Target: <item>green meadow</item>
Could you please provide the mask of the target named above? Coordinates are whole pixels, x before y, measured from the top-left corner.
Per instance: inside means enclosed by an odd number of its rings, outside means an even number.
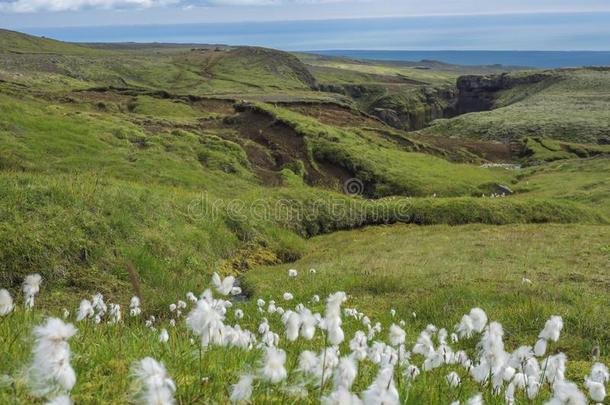
[[[318,324],[314,339],[287,340],[281,314],[257,308],[258,298],[295,311],[299,302],[324,317],[327,296],[342,290],[348,295],[342,308],[356,308],[382,328],[370,341],[387,341],[390,325],[400,323],[406,334],[405,349],[410,350],[430,323],[451,333],[464,314],[478,306],[503,326],[506,353],[534,343],[550,316],[561,315],[564,324],[559,342],[549,342],[548,355],[567,354],[566,377],[586,393],[585,378],[594,362],[609,364],[610,219],[609,74],[604,68],[548,71],[549,82],[519,85],[495,94],[493,109],[449,117],[459,75],[496,73],[498,68],[376,63],[244,47],[214,47],[77,45],[0,30],[0,286],[15,300],[15,309],[0,318],[0,404],[45,403],[52,396],[33,396],[29,380],[34,327],[50,316],[64,317],[79,329],[69,342],[77,380],[69,395],[76,404],[119,404],[137,402],[132,364],[148,355],[164,363],[176,386],[176,404],[230,403],[231,387],[246,371],[258,375],[266,348],[255,344],[246,350],[226,345],[203,347],[184,321],[192,305],[181,315],[167,309],[191,291],[198,297],[209,286],[212,273],[235,277],[241,291],[225,314],[225,323],[256,332],[265,317],[287,354],[287,378],[277,385],[257,377],[249,403],[318,403],[333,392],[334,368],[324,378],[304,383],[298,364],[301,351],[329,348],[329,332]],[[423,365],[424,356],[413,353],[409,364],[399,359],[391,377],[402,404],[465,402],[480,392],[485,403],[505,404],[504,396],[468,377],[472,370],[454,363],[422,372],[415,380],[405,377],[407,365]],[[122,308],[122,322],[75,321],[79,303],[97,293]],[[380,362],[362,360],[351,390],[361,396],[383,367]],[[21,287],[25,276],[40,273],[43,281],[32,310],[26,311]],[[342,311],[345,339],[337,345],[342,356],[350,354],[349,340],[366,325]],[[554,395],[552,384],[543,380],[536,398],[518,390],[515,403],[543,404]],[[477,333],[454,344],[475,360],[483,334]],[[129,302],[134,295],[142,301],[142,316],[129,316]],[[452,370],[462,377],[459,387],[448,386],[445,375]],[[168,342],[158,340],[162,328],[169,332]],[[290,267],[298,270],[297,277],[287,277]],[[436,331],[434,346],[444,346]],[[516,78],[533,72],[510,72]],[[144,323],[154,315],[153,327]]]

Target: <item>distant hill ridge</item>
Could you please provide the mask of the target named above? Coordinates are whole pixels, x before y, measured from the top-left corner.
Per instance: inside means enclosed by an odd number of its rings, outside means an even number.
[[[85,55],[100,52],[84,46],[68,43],[47,38],[34,36],[18,32],[2,29],[0,29],[0,52],[7,53],[51,53],[73,55]]]

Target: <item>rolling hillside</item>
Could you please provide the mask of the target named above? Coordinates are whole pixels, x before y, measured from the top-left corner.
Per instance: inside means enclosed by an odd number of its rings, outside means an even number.
[[[390,222],[440,223],[603,222],[602,204],[584,199],[577,204],[550,191],[520,185],[521,174],[506,169],[479,167],[486,159],[461,147],[449,147],[416,140],[362,111],[344,95],[341,103],[323,101],[330,93],[316,91],[317,80],[296,57],[276,51],[257,48],[216,49],[180,48],[166,52],[90,47],[83,55],[49,55],[72,45],[3,32],[4,43],[15,44],[4,50],[0,72],[0,164],[4,184],[3,242],[13,248],[3,250],[3,275],[12,274],[5,282],[16,283],[19,275],[38,268],[65,268],[76,273],[59,277],[57,283],[84,282],[80,275],[91,271],[109,283],[98,285],[128,294],[125,264],[132,261],[140,272],[151,266],[167,277],[176,277],[191,267],[246,266],[298,257],[301,237],[370,224]],[[271,204],[288,199],[287,209],[300,219],[296,221],[270,214],[260,220],[247,212],[235,218],[225,211],[210,224],[187,217],[179,221],[171,210],[160,224],[149,217],[160,206],[174,206],[183,213],[201,192],[213,200],[229,203],[231,199]],[[506,199],[481,198],[499,191],[501,186],[515,188],[520,194]],[[218,240],[218,233],[225,235],[222,250],[184,235],[205,235],[202,240]],[[109,214],[105,207],[109,198],[123,200],[122,209]],[[344,183],[356,178],[356,197],[343,195]],[[334,200],[352,207],[338,216],[330,212]],[[261,97],[285,97],[279,105],[258,101]],[[67,248],[62,247],[75,232],[83,234]],[[34,214],[45,228],[24,220]],[[53,223],[44,220],[51,211],[58,213]],[[54,230],[49,237],[48,229],[72,229],[68,235]],[[19,46],[21,62],[10,59]],[[170,255],[173,270],[162,270]],[[176,274],[188,259],[195,261]],[[75,207],[88,214],[74,216]],[[154,291],[156,282],[144,283]],[[160,246],[159,233],[167,234]],[[49,247],[55,254],[44,254]]]
[[[325,364],[330,331],[310,312],[316,334],[308,340],[290,341],[279,306],[287,319],[309,307],[317,314],[338,318],[347,338],[331,344],[347,356],[351,337],[368,327],[371,357],[398,323],[410,348],[432,331],[439,358],[445,358],[448,334],[472,307],[484,308],[491,321],[502,322],[507,351],[534,343],[550,316],[562,316],[566,326],[559,341],[549,341],[548,355],[561,351],[571,358],[565,374],[582,388],[593,361],[609,362],[609,295],[610,148],[607,144],[609,71],[599,69],[523,72],[488,77],[489,70],[432,64],[418,66],[335,59],[250,47],[155,44],[71,44],[0,30],[0,290],[0,347],[0,403],[44,403],[31,393],[26,369],[34,343],[30,330],[51,315],[75,323],[79,330],[70,342],[77,382],[70,394],[76,404],[133,402],[133,363],[149,355],[161,360],[177,385],[171,394],[182,404],[232,402],[230,385],[255,368],[269,347],[282,347],[291,385],[254,382],[252,404],[318,403],[332,390],[329,376],[303,383],[299,352],[311,349],[315,364]],[[404,404],[465,402],[482,391],[486,404],[505,404],[505,397],[469,378],[472,363],[425,368],[418,379],[401,368],[428,360],[393,343],[382,350],[397,361],[396,383]],[[239,294],[210,304],[223,285],[201,295],[202,320],[227,321],[224,337],[248,337],[238,349],[235,342],[204,346],[204,333],[187,329],[187,302],[209,288],[212,273],[235,276]],[[76,321],[77,309],[95,293],[102,293],[115,315]],[[40,273],[43,282],[32,310],[25,309],[23,281],[31,273]],[[380,366],[363,358],[353,392],[364,393]],[[474,358],[480,353],[479,336],[461,336],[450,343]],[[544,376],[535,400],[518,391],[518,403],[544,404],[553,393]],[[328,311],[323,298],[339,290],[350,298],[341,309],[332,295]],[[459,388],[447,385],[448,369],[460,371],[463,381]],[[134,295],[142,315],[131,315]],[[259,326],[278,332],[258,336]]]

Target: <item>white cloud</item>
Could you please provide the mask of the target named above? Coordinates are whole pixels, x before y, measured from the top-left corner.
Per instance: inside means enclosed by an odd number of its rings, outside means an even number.
[[[350,0],[207,0],[202,3],[206,5],[223,6],[233,6],[238,5],[242,6],[273,5],[301,4],[311,4],[330,3],[334,3],[345,2]],[[372,0],[359,0],[360,1],[374,1]],[[358,2],[358,0],[352,0],[352,2]]]
[[[189,9],[199,6],[274,6],[296,4],[305,4],[338,3],[350,0],[201,0],[197,1],[183,0],[0,0],[0,11],[19,13],[70,11],[98,9],[104,10],[121,9],[145,9],[163,6],[182,4],[184,9]],[[373,0],[351,0],[356,2]]]
[[[55,12],[60,11],[73,11],[85,9],[113,9],[136,8],[148,8],[176,4],[180,0],[13,0],[15,1],[0,2],[0,11],[4,11],[18,13],[27,13],[45,11]]]

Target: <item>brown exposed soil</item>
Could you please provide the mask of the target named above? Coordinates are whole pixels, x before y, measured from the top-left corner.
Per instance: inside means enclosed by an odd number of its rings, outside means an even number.
[[[281,103],[281,107],[312,117],[325,124],[342,127],[383,127],[386,125],[376,118],[352,109],[348,107],[332,103]]]
[[[448,151],[453,151],[464,150],[491,162],[509,162],[520,153],[516,150],[514,145],[501,143],[479,141],[467,139],[429,136],[419,136],[412,134],[413,139],[418,139],[429,144]]]
[[[261,179],[266,184],[275,185],[276,181],[267,171],[273,171],[278,172],[286,167],[296,170],[297,161],[301,162],[305,170],[304,179],[308,184],[332,187],[345,175],[338,175],[338,168],[332,168],[330,164],[320,165],[313,162],[308,153],[308,149],[304,138],[298,134],[291,128],[262,113],[250,110],[239,112],[235,120],[241,138],[250,140],[263,147],[261,148],[246,147],[246,152],[251,163],[259,169]]]

